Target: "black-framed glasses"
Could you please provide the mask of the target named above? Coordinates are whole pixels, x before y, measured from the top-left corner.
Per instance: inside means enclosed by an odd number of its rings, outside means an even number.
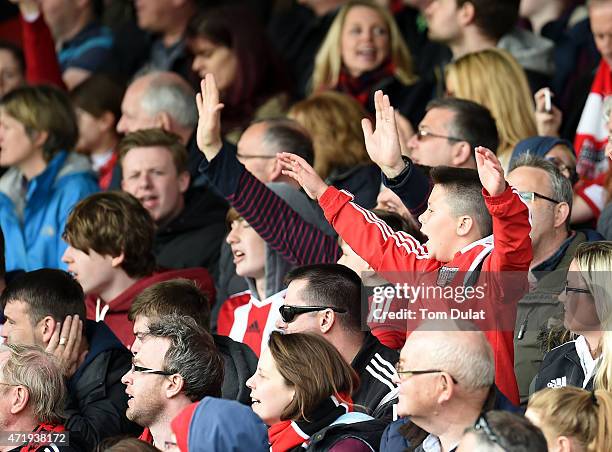
[[[140,366],[138,366],[132,363],[131,368],[131,373],[155,374],[157,375],[170,376],[174,374],[171,372],[161,370],[157,370],[144,367]]]
[[[577,288],[569,286],[567,280],[562,291],[566,297],[568,294],[568,292],[582,293],[591,295],[591,291],[587,289],[581,288]]]
[[[502,450],[506,450],[504,445],[502,444],[502,440],[493,430],[488,422],[486,418],[486,414],[482,413],[477,420],[474,426],[474,431],[482,431],[491,442],[499,446]]]
[[[261,154],[247,155],[239,153],[236,153],[237,158],[241,159],[245,159],[245,160],[257,158],[266,159],[275,159],[278,157],[275,155],[263,155]]]
[[[557,204],[561,203],[561,201],[559,201],[536,192],[519,192],[518,195],[519,193],[520,198],[527,202],[531,203],[535,201],[535,198],[538,198],[546,200],[552,203]]]
[[[420,375],[438,373],[445,373],[450,376],[453,383],[458,384],[458,381],[451,375],[447,372],[443,370],[436,369],[420,370],[401,370],[398,362],[395,367],[397,373],[400,377],[404,376],[404,379],[408,379],[416,375]]]
[[[301,306],[283,305],[279,307],[279,312],[283,321],[286,323],[290,323],[294,321],[296,316],[304,313],[320,311],[330,309],[338,313],[344,313],[348,312],[345,309],[328,306]]]
[[[416,132],[416,136],[419,141],[423,139],[428,137],[446,139],[452,141],[458,141],[456,142],[465,141],[464,139],[451,136],[442,135],[433,133],[429,131],[419,128]]]

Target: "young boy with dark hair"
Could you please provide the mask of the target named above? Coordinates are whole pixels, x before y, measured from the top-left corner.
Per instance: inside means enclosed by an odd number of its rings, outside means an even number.
[[[62,258],[87,295],[87,318],[97,321],[104,321],[127,347],[131,346],[134,340],[131,323],[128,319],[128,311],[134,298],[145,288],[157,282],[181,277],[196,281],[202,289],[209,297],[214,298],[214,285],[207,271],[202,268],[196,268],[168,271],[161,270],[156,267],[153,251],[154,224],[149,214],[136,198],[124,192],[107,192],[93,195],[85,199],[76,205],[67,220],[63,238],[69,245]]]
[[[418,218],[422,225],[421,230],[429,239],[424,245],[408,234],[394,231],[372,213],[353,203],[351,195],[328,186],[302,158],[284,152],[280,157],[285,167],[284,173],[295,178],[312,198],[318,200],[327,218],[345,242],[377,272],[409,272],[412,279],[424,273],[435,276],[436,286],[457,285],[469,285],[454,276],[483,272],[494,276],[503,273],[504,280],[510,272],[527,272],[532,256],[528,208],[506,183],[501,165],[493,153],[486,148],[476,147],[477,170],[441,168],[433,171],[431,175],[435,184],[428,201],[428,209]],[[485,332],[495,352],[496,385],[513,403],[518,404],[518,393],[513,364],[513,319],[497,318],[498,311],[488,313]],[[395,161],[400,149],[394,113],[388,98],[378,91],[376,95],[376,128],[373,132],[371,122],[364,118],[363,126],[367,150],[376,162]],[[509,285],[498,283],[488,285],[486,294],[489,305],[516,316],[515,304],[520,297],[520,283],[508,290]]]

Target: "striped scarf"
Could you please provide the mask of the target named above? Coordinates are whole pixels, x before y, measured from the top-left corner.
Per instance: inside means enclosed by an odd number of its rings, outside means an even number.
[[[608,170],[608,161],[604,152],[608,137],[607,127],[603,116],[604,110],[604,103],[612,94],[612,72],[607,63],[602,59],[592,84],[590,93],[584,107],[576,133],[574,145],[577,155],[577,172],[582,179],[591,180]]]
[[[347,69],[343,66],[340,73],[337,88],[338,91],[351,95],[367,110],[370,96],[373,95],[372,88],[377,85],[383,79],[394,76],[395,70],[395,66],[391,60],[387,60],[377,69],[367,72],[356,78],[350,75]]]
[[[271,426],[268,431],[269,438],[271,446],[271,452],[279,452],[307,446],[312,435],[333,423],[336,419],[342,415],[352,411],[353,407],[352,401],[350,397],[346,395],[337,395],[326,398],[312,413],[308,414],[309,421],[304,420],[292,421],[282,421]]]

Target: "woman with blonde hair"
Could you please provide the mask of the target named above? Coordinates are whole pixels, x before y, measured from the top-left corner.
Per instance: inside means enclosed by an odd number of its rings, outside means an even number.
[[[380,170],[371,161],[366,151],[361,126],[361,119],[367,114],[361,105],[354,99],[344,94],[332,91],[326,91],[314,95],[294,105],[289,111],[288,116],[298,122],[311,134],[315,156],[313,169],[329,184],[348,191],[354,195],[357,203],[367,208],[373,208],[376,204],[380,183]]]
[[[331,26],[316,56],[312,80],[313,93],[331,89],[349,94],[370,112],[374,113],[374,91],[381,89],[390,97],[393,104],[397,106],[399,113],[409,120],[414,129],[424,114],[425,107],[433,93],[433,82],[418,81],[413,69],[412,57],[392,16],[386,8],[370,0],[351,0],[341,8]]]
[[[530,398],[525,416],[543,431],[550,452],[599,452],[612,450],[612,433],[609,428],[612,423],[612,393],[602,390],[590,391],[573,387],[546,388],[536,393]]]
[[[559,297],[564,306],[564,327],[576,336],[576,339],[553,349],[545,355],[539,371],[535,378],[534,387],[535,391],[548,387],[574,386],[592,390],[596,372],[600,373],[597,379],[598,387],[609,389],[609,369],[611,356],[609,346],[604,347],[603,341],[604,331],[609,331],[611,326],[612,300],[612,242],[608,241],[588,242],[580,244],[570,265],[564,290]]]
[[[488,49],[481,51],[467,54],[448,65],[446,72],[446,85],[448,95],[473,101],[488,108],[496,121],[500,140],[497,156],[507,172],[513,148],[520,141],[526,138],[537,135],[533,102],[528,82],[524,71],[517,62],[508,52],[498,49]]]
[[[252,409],[269,427],[270,451],[310,450],[306,446],[316,444],[315,450],[353,450],[359,452],[372,450],[367,436],[360,434],[364,429],[351,429],[355,422],[347,427],[346,420],[351,417],[361,419],[361,424],[368,423],[368,427],[379,426],[380,436],[386,424],[361,413],[353,413],[351,395],[359,384],[357,374],[342,357],[337,349],[321,336],[305,333],[283,334],[276,331],[271,333],[267,349],[262,352],[256,373],[245,383],[251,389]],[[332,423],[344,433],[338,436],[327,429]],[[325,428],[325,434],[319,433]],[[378,443],[371,446],[378,447]]]

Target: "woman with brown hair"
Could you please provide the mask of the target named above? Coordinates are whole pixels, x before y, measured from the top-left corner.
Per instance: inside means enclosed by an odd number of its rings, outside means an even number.
[[[367,208],[374,208],[380,185],[380,170],[370,159],[366,151],[360,121],[368,114],[359,103],[348,95],[332,91],[326,91],[314,95],[294,105],[289,111],[288,116],[302,125],[311,134],[315,156],[314,169],[327,183],[341,189],[345,189],[353,194],[357,203]]]
[[[317,335],[301,333],[287,334],[273,332],[270,336],[268,348],[262,352],[256,373],[247,381],[247,386],[251,389],[252,409],[269,427],[269,436],[272,452],[294,450],[304,450],[316,443],[317,450],[344,451],[368,451],[379,448],[376,441],[369,445],[371,435],[363,435],[363,424],[372,427],[381,422],[359,413],[361,422],[349,423],[345,421],[353,410],[351,394],[358,385],[358,378],[355,372],[344,360],[338,351],[325,339]],[[327,428],[333,424],[343,432],[339,436]],[[383,427],[373,435],[379,442]]]

